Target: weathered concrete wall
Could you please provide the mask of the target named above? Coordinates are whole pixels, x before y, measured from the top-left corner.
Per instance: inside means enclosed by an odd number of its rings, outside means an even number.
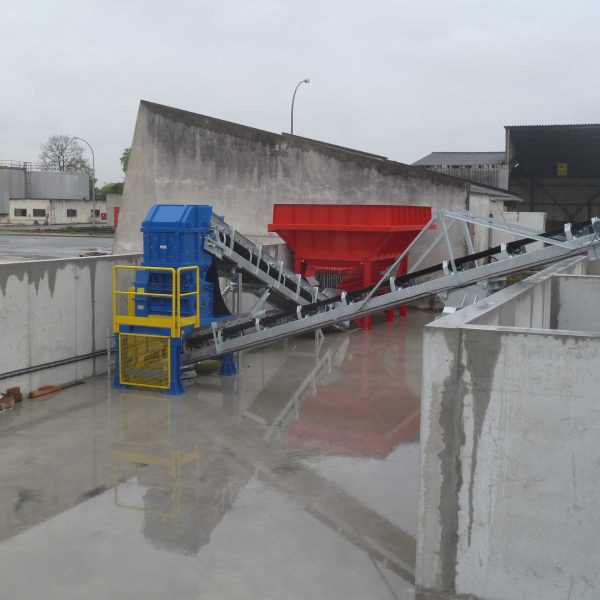
[[[536,212],[505,212],[500,215],[494,215],[495,219],[504,224],[513,224],[533,229],[541,232],[546,230],[546,213]],[[522,237],[495,230],[491,230],[491,242],[490,246],[494,246],[513,241]],[[528,252],[542,248],[542,242],[537,242],[526,247]]]
[[[107,332],[112,326],[112,267],[116,264],[137,264],[139,256],[135,255],[114,256],[34,261],[0,264],[0,375],[16,370],[83,355],[106,349]],[[0,390],[17,384],[27,391],[48,384],[57,384],[98,374],[106,371],[106,358],[101,357],[43,370],[29,374],[0,380]]]
[[[424,341],[421,442],[421,485],[416,583],[422,598],[505,600],[556,600],[597,598],[600,587],[600,497],[596,491],[600,477],[600,409],[596,373],[600,358],[600,333],[540,329],[538,323],[551,321],[552,281],[555,274],[568,295],[577,281],[597,296],[599,288],[586,277],[562,277],[559,272],[584,270],[586,259],[571,259],[470,307],[426,326]],[[525,315],[541,311],[544,316]],[[496,320],[505,326],[490,326]]]
[[[468,183],[436,173],[366,154],[287,135],[280,135],[148,102],[142,100],[138,113],[124,193],[123,204],[114,247],[117,252],[141,252],[140,223],[151,206],[158,202],[175,203],[196,202],[210,204],[243,234],[261,236],[267,235],[267,224],[271,221],[273,204],[282,202],[392,204],[416,204],[456,210],[466,208]]]
[[[600,296],[600,277],[596,276],[574,275],[560,275],[553,278],[552,316],[551,325],[553,329],[594,332],[600,332],[600,313],[598,309]]]

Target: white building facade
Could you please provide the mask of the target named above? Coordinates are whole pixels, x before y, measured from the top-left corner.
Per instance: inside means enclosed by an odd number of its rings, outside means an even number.
[[[58,224],[80,224],[93,222],[93,211],[92,202],[88,200],[68,200],[16,199],[10,199],[7,218],[4,222],[15,224],[38,225],[47,224],[51,225]],[[107,224],[106,202],[96,201],[96,223]]]
[[[107,224],[108,220],[106,206],[106,202],[96,202],[94,219],[91,195],[90,173],[84,172],[75,173],[54,171],[46,171],[35,165],[11,161],[12,162],[0,162],[0,223],[29,225],[90,223]]]

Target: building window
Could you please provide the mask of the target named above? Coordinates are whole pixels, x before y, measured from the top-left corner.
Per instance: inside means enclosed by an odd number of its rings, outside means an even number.
[[[32,213],[33,215],[33,217],[46,217],[46,210],[44,209],[36,209],[34,208]]]
[[[21,208],[15,208],[14,211],[14,216],[17,217],[27,217],[27,209]]]
[[[67,217],[70,218],[77,217],[77,210],[75,209],[67,209]]]

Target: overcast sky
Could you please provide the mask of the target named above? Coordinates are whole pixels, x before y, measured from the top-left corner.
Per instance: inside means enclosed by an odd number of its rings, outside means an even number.
[[[52,134],[69,134],[85,138],[94,146],[99,182],[122,180],[119,155],[131,142],[140,98],[276,132],[289,131],[289,107],[295,83],[307,76],[312,82],[301,87],[296,98],[295,133],[379,154],[408,164],[433,151],[503,150],[505,124],[583,123],[600,121],[600,1],[464,0],[372,0],[288,1],[265,0],[161,1],[2,0],[0,12],[0,160],[37,160],[40,145]]]

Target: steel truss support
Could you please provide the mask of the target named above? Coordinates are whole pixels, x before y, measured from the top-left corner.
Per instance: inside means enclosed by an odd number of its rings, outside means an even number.
[[[565,229],[564,240],[557,240],[524,227],[511,225],[480,217],[475,217],[467,212],[439,211],[413,243],[385,272],[378,283],[366,293],[366,297],[349,302],[344,294],[339,301],[322,304],[307,314],[299,304],[295,317],[287,317],[279,322],[261,323],[261,318],[255,318],[252,327],[237,332],[228,337],[226,324],[213,325],[212,342],[191,352],[190,360],[197,361],[266,344],[291,336],[363,317],[369,314],[382,311],[455,288],[465,287],[492,277],[498,277],[550,263],[573,256],[589,253],[596,257],[600,251],[599,233],[574,237],[571,227]],[[496,260],[488,264],[478,266],[473,254],[473,260],[457,259],[449,246],[449,260],[444,262],[444,274],[440,277],[420,282],[411,281],[403,287],[397,287],[392,274],[420,237],[435,224],[440,224],[441,231],[433,242],[415,262],[409,273],[414,273],[416,266],[421,264],[441,240],[450,241],[448,235],[453,223],[470,223],[523,236],[528,239],[544,242],[545,247],[530,252],[508,253],[507,247],[520,249],[515,245],[525,240],[503,245]],[[375,294],[389,281],[390,292]],[[600,221],[592,219],[591,225],[600,232]]]

